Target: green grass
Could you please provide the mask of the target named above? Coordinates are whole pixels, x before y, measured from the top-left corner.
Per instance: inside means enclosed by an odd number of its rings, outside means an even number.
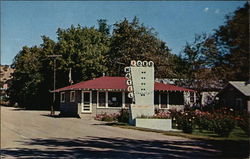
[[[201,133],[199,130],[195,129],[192,134],[199,136],[209,137],[209,138],[221,140],[248,140],[250,139],[242,129],[238,127],[237,127],[230,133],[229,137],[221,137],[211,131],[204,130],[203,129]]]
[[[203,142],[209,145],[212,145],[213,147],[221,152],[222,158],[233,158],[242,159],[249,158],[250,140],[250,138],[246,135],[244,131],[238,127],[237,127],[230,133],[229,137],[221,137],[211,131],[206,131],[204,130],[201,132],[197,129],[194,130],[192,134],[188,134],[184,133],[180,130],[181,131],[164,131],[148,129],[144,128],[140,128],[123,123],[120,123],[117,122],[113,123],[108,123],[107,125],[123,128],[143,131],[160,133],[161,134],[171,136],[176,136],[193,139],[202,141]]]
[[[108,123],[107,125],[123,128],[136,130],[159,133],[170,136],[176,136],[193,139],[198,140],[200,140],[205,143],[211,145],[215,148],[219,150],[223,156],[222,158],[231,158],[244,159],[249,157],[249,151],[250,147],[249,144],[250,138],[245,134],[243,130],[242,130],[238,127],[235,128],[228,137],[221,137],[214,133],[210,131],[205,131],[199,132],[199,130],[194,130],[192,134],[188,134],[184,133],[181,131],[164,131],[148,129],[144,128],[140,128],[123,123],[119,123],[115,122],[117,123]]]
[[[125,123],[108,123],[107,125],[123,128],[130,129],[138,130],[142,131],[155,132],[160,133],[166,135],[177,136],[189,138],[194,139],[213,140],[226,140],[239,141],[237,140],[245,141],[249,141],[250,139],[245,133],[243,130],[238,127],[235,128],[228,137],[221,137],[211,131],[204,130],[201,132],[197,129],[193,130],[193,133],[191,134],[184,133],[180,130],[181,131],[168,131],[154,130],[145,128],[141,128],[129,125]]]

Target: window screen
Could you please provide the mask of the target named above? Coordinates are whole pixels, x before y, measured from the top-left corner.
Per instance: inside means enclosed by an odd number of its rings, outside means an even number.
[[[108,106],[111,107],[121,107],[122,105],[122,92],[108,92]]]
[[[172,105],[184,105],[184,97],[183,92],[169,92],[169,104]]]

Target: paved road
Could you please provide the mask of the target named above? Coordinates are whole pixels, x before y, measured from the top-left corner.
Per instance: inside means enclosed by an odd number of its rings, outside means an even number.
[[[5,107],[1,107],[1,156],[4,158],[82,158],[162,158],[216,158],[221,155],[220,151],[215,149],[213,146],[201,141],[188,139],[180,137],[168,136],[157,133],[125,129],[104,125],[103,122],[92,120],[72,118],[68,118],[50,117],[46,111],[29,111]]]

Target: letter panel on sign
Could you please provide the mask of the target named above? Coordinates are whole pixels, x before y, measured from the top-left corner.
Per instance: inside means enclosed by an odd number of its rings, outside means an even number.
[[[143,105],[148,106],[146,105],[153,106],[154,104],[154,67],[131,67],[131,73],[132,77],[135,100],[135,104],[138,105]]]

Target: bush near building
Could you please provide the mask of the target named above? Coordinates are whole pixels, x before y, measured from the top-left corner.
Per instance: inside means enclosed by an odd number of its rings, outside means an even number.
[[[215,110],[211,112],[206,112],[198,110],[194,110],[182,111],[177,112],[176,110],[171,110],[171,114],[173,121],[174,125],[177,129],[181,129],[186,133],[192,133],[193,129],[199,129],[200,132],[205,131],[211,131],[223,137],[228,137],[233,130],[236,126],[240,127],[248,136],[249,134],[249,114],[240,112],[236,112],[227,108],[220,108],[222,109]]]
[[[238,126],[240,128],[249,136],[249,114],[245,112],[246,113],[240,112],[236,112],[227,108],[223,108],[221,109],[215,110],[211,112],[206,111],[195,110],[191,110],[181,111],[171,110],[168,112],[156,112],[155,116],[149,117],[143,117],[146,118],[154,118],[167,119],[172,118],[173,128],[179,129],[186,133],[191,134],[196,128],[201,132],[205,131],[209,131],[214,133],[222,137],[228,137],[233,130]],[[119,113],[109,114],[105,114],[107,113],[97,115],[95,119],[102,121],[113,121],[125,123],[128,123],[129,119],[129,113],[128,109],[122,109]]]

